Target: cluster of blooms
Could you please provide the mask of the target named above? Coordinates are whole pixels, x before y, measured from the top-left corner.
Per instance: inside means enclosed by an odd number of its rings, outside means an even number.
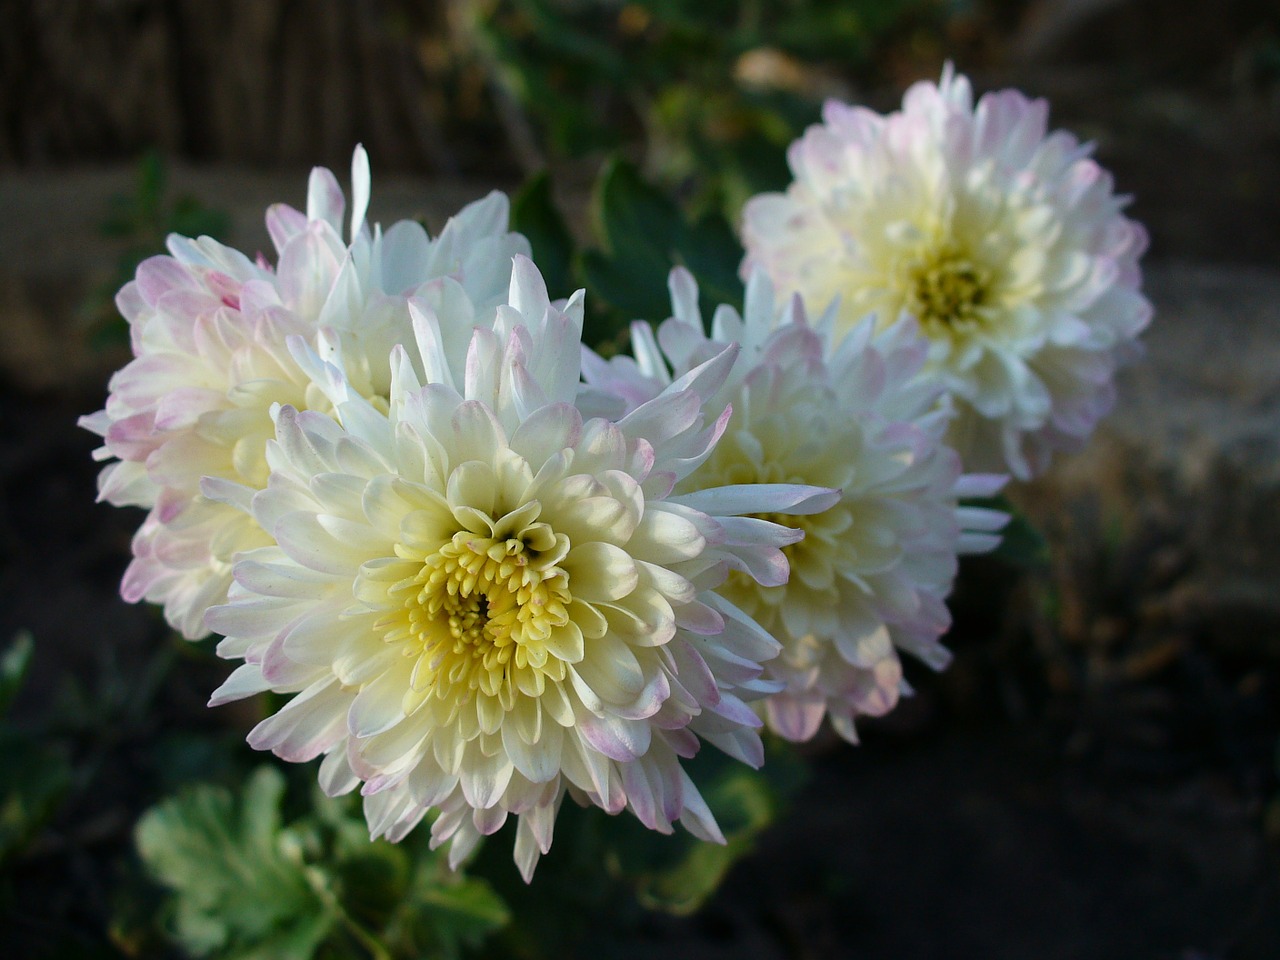
[[[515,860],[527,879],[549,844],[564,795],[669,833],[677,821],[701,839],[722,840],[712,813],[682,765],[706,743],[758,767],[764,723],[792,741],[811,738],[824,719],[851,741],[857,716],[885,714],[906,690],[899,650],[941,669],[957,555],[994,547],[1005,515],[964,504],[1041,465],[1049,449],[1085,435],[1106,405],[1110,375],[1148,316],[1136,283],[1141,231],[1120,215],[1108,181],[1065,134],[1043,139],[1043,107],[1006,93],[971,106],[967,82],[944,73],[942,87],[913,87],[903,113],[886,118],[838,106],[792,150],[797,185],[748,205],[745,310],[721,306],[705,328],[692,275],[671,272],[672,316],[659,326],[632,325],[633,356],[604,360],[582,344],[583,293],[552,300],[500,193],[464,208],[434,240],[415,222],[368,226],[369,168],[363,149],[355,151],[349,242],[341,240],[344,197],[331,172],[313,171],[305,214],[278,204],[266,216],[278,260],[250,259],[209,239],[170,238],[170,255],[145,261],[117,301],[132,330],[135,358],[113,380],[106,408],[82,422],[104,438],[101,498],[147,509],[121,593],[163,604],[170,622],[190,639],[220,633],[219,655],[241,662],[211,699],[217,704],[271,690],[290,699],[249,734],[250,743],[293,762],[322,757],[319,782],[332,796],[360,788],[371,833],[399,839],[430,813],[433,844],[449,843],[452,864],[515,815]]]
[[[810,740],[826,714],[839,734],[855,743],[854,716],[885,714],[905,687],[895,648],[905,649],[939,670],[950,658],[938,640],[951,623],[945,600],[955,575],[957,554],[994,548],[1006,515],[993,510],[958,505],[958,498],[992,496],[1004,483],[1003,475],[962,475],[959,457],[942,443],[948,414],[937,379],[921,375],[927,347],[910,316],[878,330],[870,317],[842,337],[836,337],[834,309],[811,325],[798,295],[778,312],[769,280],[757,270],[748,281],[743,316],[727,306],[719,307],[707,336],[699,311],[697,286],[689,273],[677,268],[669,279],[674,314],[656,332],[643,322],[632,325],[633,358],[616,358],[608,363],[590,354],[585,374],[591,385],[630,406],[644,402],[730,344],[740,344],[741,356],[716,398],[736,410],[728,430],[703,467],[676,487],[688,491],[721,484],[809,482],[840,490],[839,503],[816,515],[767,518],[803,530],[805,538],[787,549],[792,574],[788,583],[765,587],[738,576],[727,581],[724,594],[782,642],[782,654],[766,665],[766,674],[783,685],[765,704],[770,727],[789,740]]]
[[[273,404],[326,411],[330,403],[290,353],[287,340],[296,335],[341,352],[344,370],[353,387],[369,398],[386,397],[389,387],[388,351],[411,336],[409,297],[449,295],[444,284],[460,285],[478,312],[491,315],[505,298],[512,256],[530,252],[526,238],[506,231],[508,199],[498,191],[461,211],[433,241],[419,223],[402,220],[384,233],[364,223],[371,188],[367,155],[357,147],[352,168],[353,192],[349,246],[341,240],[345,198],[332,172],[319,168],[311,173],[305,214],[281,203],[267,210],[266,225],[279,257],[275,269],[260,254],[256,261],[209,238],[169,237],[170,255],[146,259],[115,301],[130,328],[134,360],[113,377],[105,409],[80,422],[105,439],[97,456],[116,459],[101,472],[100,497],[114,504],[140,506],[150,511],[133,542],[134,557],[121,586],[125,600],[163,603],[168,622],[192,640],[207,635],[206,609],[226,599],[235,556],[272,540],[250,515],[202,493],[201,485],[233,483],[256,490],[267,486],[266,440],[274,434]]]

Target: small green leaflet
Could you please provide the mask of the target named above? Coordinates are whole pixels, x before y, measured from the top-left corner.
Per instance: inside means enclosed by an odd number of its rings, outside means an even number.
[[[207,785],[192,786],[147,812],[135,828],[138,851],[154,878],[174,892],[170,914],[172,935],[193,955],[245,958],[268,955],[268,950],[283,960],[310,957],[337,919],[320,900],[307,877],[296,836],[281,828],[280,805],[285,787],[284,777],[272,767],[261,767],[248,779],[238,808],[229,790]]]
[[[190,787],[148,811],[135,831],[139,854],[152,877],[172,893],[162,915],[168,935],[193,956],[235,960],[308,960],[312,958],[456,958],[509,921],[508,909],[484,881],[449,871],[442,856],[427,850],[428,831],[421,829],[400,845],[370,840],[363,820],[348,799],[333,800],[314,792],[312,811],[285,825],[281,813],[286,779],[275,767],[261,767],[247,779],[238,802],[227,788],[205,784]]]

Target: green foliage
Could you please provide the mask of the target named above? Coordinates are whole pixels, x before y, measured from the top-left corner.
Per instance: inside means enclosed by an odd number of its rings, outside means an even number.
[[[685,221],[677,206],[658,191],[648,186],[631,166],[615,159],[606,164],[596,185],[593,201],[593,225],[604,249],[585,252],[581,263],[589,291],[613,306],[622,317],[658,320],[670,314],[666,284],[667,274],[678,255],[685,230]]]
[[[717,214],[708,214],[691,223],[672,199],[646,182],[632,165],[615,158],[606,163],[595,186],[592,207],[592,228],[600,246],[576,252],[571,234],[555,206],[547,174],[536,175],[517,195],[513,203],[513,227],[529,237],[536,260],[553,296],[562,296],[583,285],[588,293],[584,342],[607,353],[618,348],[630,320],[645,319],[658,323],[671,313],[666,281],[672,266],[683,265],[699,281],[701,310],[708,321],[719,303],[741,307],[744,290],[736,272],[743,252],[727,222]]]
[[[30,634],[20,634],[0,657],[0,868],[6,867],[24,852],[43,827],[55,814],[71,783],[72,773],[67,753],[62,744],[47,742],[32,731],[19,729],[8,721],[8,711],[26,679],[34,647]]]
[[[816,107],[827,91],[848,76],[864,74],[889,42],[916,22],[942,22],[948,5],[933,0],[847,0],[836,5],[822,0],[649,0],[624,4],[600,0],[473,0],[460,6],[470,35],[492,78],[533,123],[547,152],[554,157],[577,157],[590,150],[610,150],[644,141],[649,169],[659,172],[665,182],[690,188],[700,209],[736,210],[746,195],[781,186],[787,177],[782,148],[816,117]]]
[[[804,780],[804,768],[789,747],[772,740],[769,759],[761,771],[754,770],[710,748],[686,766],[715,814],[727,842],[723,845],[706,843],[681,830],[669,837],[656,837],[632,817],[608,819],[601,835],[607,864],[635,893],[642,906],[681,915],[693,913],[717,890],[729,868],[753,849],[757,837],[769,826]]]
[[[1027,570],[1043,569],[1048,565],[1050,554],[1048,543],[1041,531],[1003,495],[989,498],[974,498],[964,500],[962,505],[998,510],[1009,514],[1010,520],[1001,532],[1001,543],[990,555],[1014,567]]]
[[[242,960],[249,958],[373,957],[378,958],[456,958],[508,922],[507,908],[484,881],[450,872],[440,856],[425,849],[425,829],[402,845],[369,841],[366,825],[348,802],[314,794],[311,809],[284,823],[285,777],[273,767],[261,767],[248,778],[237,801],[229,789],[205,784],[188,787],[150,810],[140,819],[136,832],[137,849],[150,875],[170,892],[160,918],[171,938],[192,956]]]
[[[692,272],[699,282],[701,310],[707,320],[720,302],[741,308],[743,290],[736,271],[743,253],[726,221],[712,213],[695,222],[688,221],[670,198],[644,181],[633,166],[615,158],[606,164],[596,185],[593,206],[594,227],[604,249],[587,251],[581,260],[588,291],[615,308],[615,315],[659,321],[671,314],[666,279],[672,266],[682,265]]]
[[[156,880],[175,891],[170,918],[175,938],[195,956],[261,957],[309,958],[335,921],[307,879],[297,832],[283,833],[278,808],[284,791],[284,778],[272,768],[262,768],[248,781],[238,812],[227,790],[205,787],[192,788],[150,810],[139,822],[135,833],[139,852]]]
[[[0,868],[6,867],[24,853],[42,829],[58,810],[72,783],[72,769],[66,752],[60,744],[46,744],[33,737],[20,735],[6,729],[0,732],[0,783],[5,784],[0,790]]]
[[[0,717],[5,716],[23,683],[30,665],[34,644],[30,634],[22,633],[17,636],[9,648],[0,657]]]
[[[483,880],[472,878],[456,883],[443,883],[433,872],[421,871],[411,895],[416,907],[410,914],[411,942],[422,944],[438,943],[438,956],[452,957],[460,955],[464,947],[477,947],[494,932],[504,927],[511,920],[511,914],[503,900]]]
[[[617,944],[620,933],[637,927],[648,910],[687,916],[696,911],[715,893],[728,871],[752,851],[760,835],[779,816],[804,781],[808,770],[790,745],[766,739],[767,759],[763,769],[756,771],[708,746],[684,765],[716,817],[728,843],[720,845],[698,840],[678,824],[668,837],[647,829],[628,811],[612,817],[596,807],[582,808],[566,800],[558,814],[552,850],[540,860],[533,882],[526,886],[511,867],[511,827],[482,848],[473,869],[492,878],[518,920],[501,933],[485,956],[557,960],[569,949],[576,955],[606,954]]]
[[[166,239],[172,233],[193,237],[207,235],[218,239],[225,238],[230,226],[229,218],[225,212],[206,207],[193,197],[182,195],[175,198],[169,195],[167,170],[160,154],[154,150],[148,152],[138,161],[136,186],[133,194],[113,196],[108,216],[101,225],[102,235],[119,240],[123,245],[111,277],[91,292],[81,309],[95,342],[102,346],[127,342],[127,327],[115,310],[114,299],[118,290],[134,276],[138,265],[147,258],[163,251]]]
[[[532,177],[512,199],[511,216],[511,229],[529,238],[534,258],[553,298],[566,296],[576,288],[573,273],[574,241],[566,224],[555,204],[549,175],[544,171]]]

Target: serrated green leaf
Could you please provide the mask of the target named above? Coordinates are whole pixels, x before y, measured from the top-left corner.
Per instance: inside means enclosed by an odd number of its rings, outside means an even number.
[[[287,960],[291,958],[310,958],[316,955],[321,945],[330,935],[334,926],[334,918],[327,912],[319,911],[310,915],[298,916],[287,926],[274,930],[257,942],[229,952],[225,955],[226,960]]]
[[[280,812],[286,781],[276,769],[265,766],[254,773],[240,791],[238,804],[230,791],[207,784],[191,788],[147,811],[137,827],[137,845],[148,874],[172,892],[163,914],[171,937],[189,954],[221,960],[303,960],[339,958],[454,958],[464,946],[474,946],[510,918],[503,902],[483,883],[446,869],[442,855],[428,849],[428,834],[400,845],[371,840],[354,797],[330,798],[314,791],[310,810],[283,826]]]
[[[643,319],[657,323],[671,314],[667,277],[674,266],[685,266],[699,282],[701,311],[708,320],[721,303],[741,308],[744,288],[737,274],[743,252],[729,224],[718,214],[708,215],[690,225],[674,202],[643,180],[633,166],[616,159],[606,165],[596,187],[594,205],[596,228],[604,249],[587,251],[579,261],[590,293],[615,309],[603,326],[589,331],[598,339],[617,338],[628,320]]]
[[[529,238],[534,261],[538,266],[553,299],[570,296],[576,286],[572,278],[572,264],[574,253],[574,243],[570,232],[554,202],[549,175],[544,170],[531,178],[512,199],[511,219],[512,229]]]
[[[135,832],[137,848],[151,876],[174,892],[170,905],[173,936],[193,955],[246,958],[271,956],[287,960],[310,958],[337,918],[310,885],[300,858],[293,854],[298,840],[281,829],[280,805],[284,790],[284,777],[272,767],[261,767],[247,781],[238,810],[229,790],[203,785],[190,788],[152,808],[140,819]]]
[[[442,856],[435,852],[423,850],[418,854],[414,880],[399,918],[389,929],[389,939],[401,956],[428,956],[436,960],[455,960],[467,948],[479,947],[488,937],[510,924],[511,913],[504,901],[485,880],[449,870]]]
[[[365,834],[362,848],[353,849],[338,859],[335,869],[335,891],[347,914],[364,927],[375,930],[382,929],[391,921],[394,912],[409,892],[413,869],[408,852],[403,848],[385,841],[370,842],[366,829],[360,824]]]

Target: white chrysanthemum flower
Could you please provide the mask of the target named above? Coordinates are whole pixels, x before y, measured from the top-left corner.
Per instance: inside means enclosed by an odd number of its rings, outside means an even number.
[[[791,567],[790,582],[766,587],[735,574],[722,592],[782,642],[783,653],[765,669],[786,687],[766,701],[767,719],[776,732],[792,740],[809,740],[826,715],[842,737],[856,742],[854,717],[887,713],[905,687],[897,651],[906,650],[938,670],[950,659],[939,639],[951,623],[945,600],[956,572],[958,553],[991,549],[1006,516],[994,511],[958,506],[957,497],[993,494],[1004,477],[961,475],[959,457],[942,442],[948,412],[938,404],[938,380],[921,374],[928,346],[909,317],[879,330],[869,317],[837,341],[833,333],[834,310],[810,325],[798,295],[778,312],[769,280],[757,270],[748,281],[744,317],[725,305],[716,311],[708,338],[698,308],[697,284],[679,268],[669,278],[674,315],[654,331],[642,322],[631,327],[635,360],[617,357],[607,363],[590,353],[584,370],[592,388],[622,398],[630,408],[734,342],[741,345],[742,356],[716,398],[735,410],[726,433],[701,469],[676,485],[677,493],[723,484],[806,483],[840,489],[842,498],[825,512],[796,517],[761,515],[805,531],[804,540],[785,548]]]
[[[260,488],[266,481],[265,447],[274,430],[269,411],[274,403],[327,411],[330,403],[310,382],[285,345],[290,335],[340,344],[347,380],[367,398],[386,398],[389,388],[387,357],[392,346],[413,337],[406,300],[436,278],[451,277],[462,283],[486,324],[506,293],[512,255],[529,251],[525,238],[507,232],[508,198],[496,192],[462,210],[433,241],[416,221],[400,221],[384,232],[365,223],[371,180],[366,152],[357,147],[353,161],[353,203],[348,244],[341,237],[345,200],[333,173],[320,167],[311,173],[305,214],[280,203],[269,208],[265,222],[279,257],[276,269],[207,238],[169,237],[170,255],[147,259],[116,299],[130,327],[135,358],[112,379],[105,409],[80,422],[105,438],[98,459],[115,459],[100,476],[100,499],[150,510],[133,543],[134,558],[121,585],[125,600],[162,602],[168,621],[190,639],[206,635],[203,618],[208,607],[225,599],[235,554],[271,542],[248,515],[201,495],[200,478],[209,475]]]
[[[722,839],[710,811],[680,764],[706,740],[753,766],[763,761],[756,716],[745,703],[777,688],[761,678],[761,663],[777,653],[778,643],[718,591],[732,570],[772,587],[787,580],[783,548],[800,538],[798,530],[741,516],[823,510],[836,492],[791,484],[716,487],[673,493],[713,453],[730,413],[707,405],[732,366],[736,348],[723,350],[619,420],[584,419],[574,404],[579,388],[582,293],[556,308],[532,262],[517,257],[508,305],[499,306],[493,328],[475,328],[463,357],[442,344],[461,325],[458,300],[411,301],[426,387],[407,351],[395,347],[389,407],[384,413],[296,338],[290,345],[334,406],[334,417],[281,406],[266,457],[272,473],[265,490],[210,480],[205,492],[249,512],[276,541],[237,562],[229,603],[209,611],[209,627],[225,635],[219,654],[245,661],[213,696],[216,704],[268,689],[297,695],[250,733],[250,744],[296,762],[325,754],[320,782],[333,795],[362,782],[370,831],[398,840],[434,807],[433,844],[451,840],[452,864],[514,813],[520,818],[514,856],[526,879],[551,842],[555,815],[565,790],[612,813],[628,808],[648,827],[668,833],[677,819],[701,839]]]
[[[1136,353],[1135,337],[1149,322],[1151,307],[1140,291],[1139,259],[1147,244],[1143,227],[1120,214],[1127,199],[1113,194],[1112,179],[1090,156],[1091,148],[1062,130],[1046,135],[1048,105],[1011,89],[985,95],[974,105],[969,81],[946,66],[939,85],[919,82],[906,93],[902,110],[886,116],[833,101],[825,104],[823,124],[812,126],[787,154],[795,180],[786,193],[757,195],[744,208],[744,274],[755,266],[765,269],[779,290],[798,291],[815,310],[839,297],[840,322],[846,331],[871,312],[889,324],[904,310],[915,315],[930,343],[929,368],[943,378],[958,413],[948,436],[969,469],[1009,471],[1024,479],[1045,469],[1053,450],[1078,447],[1113,403],[1113,370]]]

